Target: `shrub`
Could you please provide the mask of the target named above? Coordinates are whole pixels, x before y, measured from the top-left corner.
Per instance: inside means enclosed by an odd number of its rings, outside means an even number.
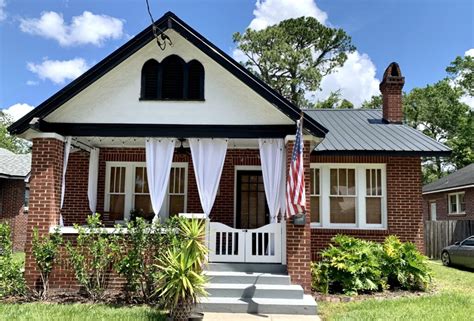
[[[343,235],[337,235],[331,240],[336,245],[331,245],[321,253],[322,259],[319,263],[313,264],[312,268],[313,282],[313,287],[317,290],[324,293],[342,292],[351,295],[363,292],[368,292],[382,289],[385,285],[382,278],[378,257],[380,250],[378,245],[374,243]]]
[[[101,222],[99,213],[87,217],[87,227],[74,226],[78,229],[77,243],[75,246],[68,241],[66,247],[69,257],[70,262],[74,270],[77,281],[84,289],[90,298],[95,301],[103,298],[106,289],[108,285],[109,277],[114,261],[114,252],[113,248],[114,244],[113,238],[105,231]]]
[[[17,295],[22,295],[25,293],[26,289],[25,283],[22,271],[22,265],[20,262],[16,262],[13,258],[13,251],[11,237],[11,231],[9,225],[4,223],[0,225],[0,299],[5,297]]]
[[[57,261],[59,253],[60,246],[62,243],[62,237],[58,230],[51,234],[43,235],[45,236],[40,237],[38,233],[38,229],[35,227],[33,231],[32,248],[32,253],[39,271],[42,283],[42,289],[39,294],[42,299],[46,299],[48,294],[49,284],[49,276],[52,270],[54,265]]]
[[[127,233],[123,232],[122,228],[118,228],[120,232],[115,240],[115,247],[118,257],[114,267],[118,274],[124,277],[126,280],[125,290],[129,296],[138,296],[141,302],[150,303],[157,297],[156,285],[155,280],[157,273],[157,266],[158,258],[164,255],[172,240],[173,236],[170,226],[171,222],[163,225],[158,223],[150,224],[146,222],[143,218],[136,218],[136,220],[127,224]]]
[[[431,272],[428,266],[426,257],[419,252],[413,243],[409,242],[402,243],[396,236],[388,236],[385,240],[382,247],[381,264],[382,273],[387,280],[388,284],[393,288],[397,287],[409,290],[426,290],[426,289],[431,281]]]

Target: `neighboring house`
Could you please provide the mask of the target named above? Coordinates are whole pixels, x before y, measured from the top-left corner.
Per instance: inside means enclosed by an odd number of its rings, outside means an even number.
[[[15,154],[5,149],[0,148],[0,222],[7,222],[10,224],[14,251],[23,251],[25,246],[29,194],[28,185],[28,180],[31,168],[31,154]]]
[[[473,163],[423,187],[423,207],[425,220],[474,220],[474,163]]]
[[[161,50],[157,46],[150,26],[113,53],[10,127],[10,132],[33,142],[32,153],[31,194],[28,235],[30,241],[34,225],[44,234],[64,220],[63,234],[75,234],[74,223],[84,223],[87,215],[94,211],[100,212],[108,225],[128,220],[131,210],[138,209],[151,214],[155,205],[161,217],[185,213],[210,213],[209,236],[210,262],[244,263],[234,268],[280,271],[288,273],[296,287],[292,302],[313,311],[315,306],[311,298],[301,294],[311,292],[310,263],[318,258],[318,251],[328,246],[330,238],[339,233],[380,241],[390,234],[396,234],[404,241],[411,241],[423,250],[423,219],[421,189],[421,156],[449,155],[450,149],[402,123],[402,90],[404,79],[397,64],[389,64],[380,87],[383,95],[383,110],[307,110],[303,111],[281,96],[173,14],[168,12],[156,23],[174,43]],[[279,180],[289,163],[295,138],[296,121],[304,114],[304,165],[306,184],[306,223],[299,227],[285,220],[279,208],[285,208],[284,177]],[[75,286],[72,273],[59,268],[51,277],[50,287],[64,289]],[[210,297],[206,310],[219,310],[219,303],[237,309],[248,309],[241,300]],[[271,311],[292,312],[280,295],[288,292],[267,294],[273,301]],[[38,279],[38,272],[30,267],[24,274],[30,287]],[[67,164],[63,207],[61,199],[63,164]],[[156,182],[148,184],[148,162],[156,173],[150,177]],[[169,175],[169,184],[163,189],[156,183]],[[30,250],[27,246],[26,266],[33,266]],[[255,299],[252,306],[264,311],[265,304]],[[172,161],[170,172],[156,170],[164,167]],[[170,138],[175,139],[176,149],[169,148]],[[222,285],[212,290],[219,292],[226,288]],[[69,155],[69,142],[74,146]],[[256,266],[251,263],[270,263]]]

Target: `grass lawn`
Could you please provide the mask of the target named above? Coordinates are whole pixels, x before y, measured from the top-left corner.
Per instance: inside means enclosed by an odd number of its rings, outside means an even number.
[[[417,297],[388,299],[380,301],[371,299],[363,301],[344,303],[318,302],[319,306],[318,308],[320,317],[324,320],[452,320],[461,321],[474,319],[474,272],[464,271],[453,268],[443,267],[439,261],[434,261],[429,263],[434,273],[434,283],[438,290],[436,294]]]
[[[141,307],[123,307],[117,308],[98,304],[94,305],[90,304],[61,304],[33,303],[28,303],[24,304],[0,304],[0,320],[19,321],[81,321],[85,320],[96,321],[125,321],[129,320],[140,321],[164,321],[166,318],[164,314],[157,310],[149,307],[139,306]]]

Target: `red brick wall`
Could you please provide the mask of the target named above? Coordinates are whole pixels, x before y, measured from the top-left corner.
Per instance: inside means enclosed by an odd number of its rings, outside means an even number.
[[[13,247],[13,251],[23,251],[24,249],[26,238],[26,234],[27,214],[24,210],[24,205],[25,183],[23,179],[0,179],[0,222],[7,222],[11,228]]]
[[[427,221],[431,219],[430,208],[430,204],[435,201],[436,205],[436,220],[474,220],[474,187],[470,188],[446,192],[427,194],[423,195],[423,209],[424,217]],[[459,215],[448,215],[448,194],[465,191],[465,197],[466,209],[465,214]]]
[[[332,236],[339,234],[347,234],[370,240],[378,241],[382,241],[385,236],[392,234],[399,236],[402,241],[411,241],[415,243],[420,251],[424,251],[422,199],[421,196],[421,163],[419,157],[399,157],[377,156],[321,156],[311,155],[311,162],[328,163],[386,163],[387,189],[387,203],[388,229],[383,231],[377,230],[335,229],[312,229],[312,259],[317,261],[319,252],[326,247]]]

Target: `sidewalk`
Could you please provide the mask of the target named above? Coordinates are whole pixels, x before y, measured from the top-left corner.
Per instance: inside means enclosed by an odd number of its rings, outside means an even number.
[[[320,321],[319,316],[301,315],[293,315],[271,314],[250,314],[228,313],[205,313],[203,321],[258,321],[256,320],[263,321]]]

